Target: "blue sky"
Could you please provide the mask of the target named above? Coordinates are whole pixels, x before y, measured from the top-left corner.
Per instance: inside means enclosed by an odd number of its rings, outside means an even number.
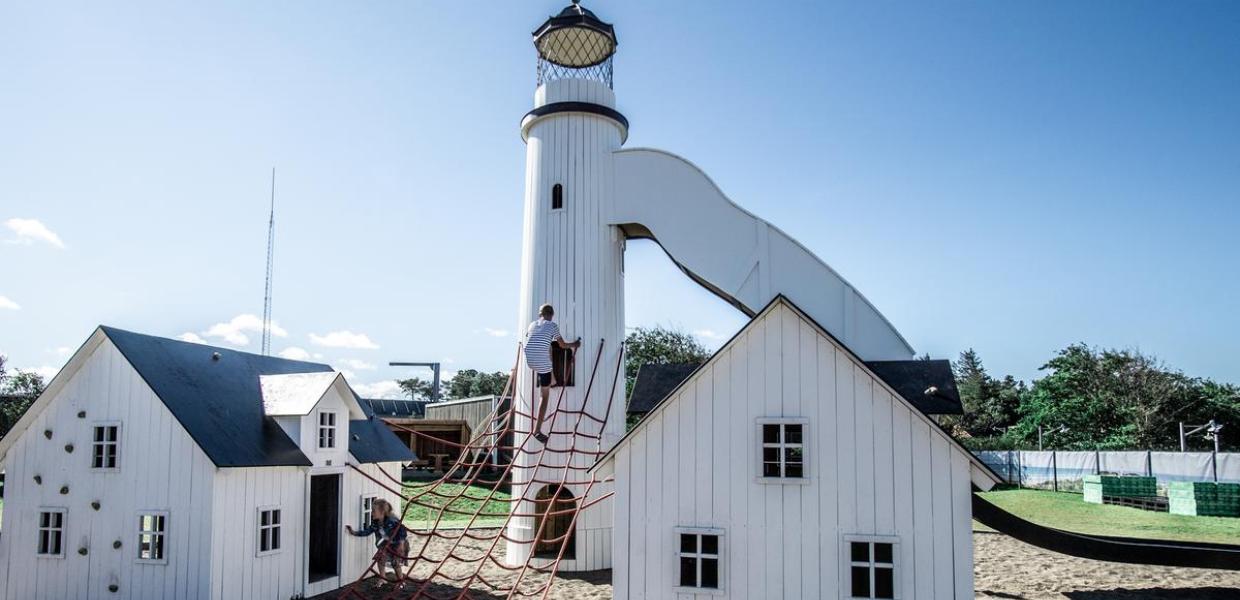
[[[535,60],[528,33],[562,2],[526,2],[4,3],[0,8],[0,350],[15,366],[53,372],[98,323],[257,349],[247,315],[261,314],[270,168],[277,167],[278,229],[274,310],[281,331],[272,348],[333,363],[368,394],[390,390],[388,360],[443,360],[446,368],[506,369],[514,355],[524,153],[516,124],[532,102]],[[1055,350],[1075,341],[1149,351],[1191,374],[1240,383],[1240,110],[1240,5],[1226,2],[850,3],[661,2],[632,0],[586,4],[618,27],[615,91],[632,128],[628,145],[666,148],[700,164],[734,200],[798,238],[859,288],[921,352],[944,358],[974,346],[993,371],[1029,379]],[[683,278],[655,246],[634,242],[627,258],[628,325],[678,325],[715,347],[744,323],[741,315]]]

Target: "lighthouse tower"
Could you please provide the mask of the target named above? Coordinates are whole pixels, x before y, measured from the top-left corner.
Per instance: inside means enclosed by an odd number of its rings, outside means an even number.
[[[539,404],[532,371],[521,361],[513,401],[520,415],[515,420],[517,443],[526,438],[526,452],[517,453],[513,470],[513,519],[507,536],[522,543],[508,543],[506,561],[517,566],[532,556],[555,560],[565,535],[569,536],[560,567],[561,571],[588,570],[610,567],[612,515],[610,500],[591,505],[573,520],[568,511],[576,503],[589,503],[610,491],[611,485],[583,485],[590,476],[585,470],[624,434],[624,387],[618,367],[624,331],[623,258],[625,238],[619,228],[609,225],[615,187],[613,154],[627,138],[628,121],[616,110],[612,82],[612,60],[617,44],[614,28],[574,2],[533,32],[538,61],[534,107],[521,121],[521,133],[527,148],[518,331],[523,333],[542,304],[551,304],[564,339],[582,341],[572,360],[571,385],[551,388],[549,417],[557,406],[562,412],[541,427],[549,436],[546,453],[536,439],[526,436]],[[606,421],[600,424],[577,410]]]

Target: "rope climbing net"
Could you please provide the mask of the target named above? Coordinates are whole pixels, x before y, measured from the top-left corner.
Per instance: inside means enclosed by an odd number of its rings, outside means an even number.
[[[564,405],[567,388],[561,387],[542,422],[551,424],[546,445],[539,442],[533,433],[540,427],[532,377],[528,413],[520,410],[514,377],[521,362],[522,350],[518,345],[516,364],[499,398],[514,398],[510,403],[498,402],[484,422],[495,426],[480,428],[466,444],[453,443],[400,424],[388,425],[417,437],[459,450],[459,455],[442,477],[410,493],[403,483],[380,469],[385,482],[352,463],[351,469],[402,499],[401,523],[414,506],[429,510],[435,517],[414,524],[403,547],[390,543],[381,544],[364,572],[336,597],[343,599],[436,600],[547,598],[572,540],[581,512],[609,498],[614,493],[600,488],[613,480],[590,472],[591,464],[607,450],[601,447],[623,361],[623,346],[617,356],[610,390],[600,416],[587,410],[606,341],[600,341],[589,379],[578,409]],[[517,518],[534,519],[532,539],[511,538],[510,527]],[[505,560],[506,545],[528,546],[530,551],[516,565]],[[488,506],[511,501],[509,512],[487,512]],[[387,579],[384,563],[399,563],[394,580]],[[501,454],[512,457],[498,467],[490,461]],[[551,530],[551,522],[568,525],[562,534]],[[509,501],[501,489],[510,484],[514,493]],[[533,512],[518,512],[530,504],[536,507]],[[534,426],[519,427],[518,418]]]

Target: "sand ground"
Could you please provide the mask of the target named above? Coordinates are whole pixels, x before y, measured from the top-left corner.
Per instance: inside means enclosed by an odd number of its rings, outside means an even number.
[[[996,533],[974,533],[976,598],[1106,600],[1154,599],[1203,600],[1240,599],[1240,571],[1230,571],[1143,566],[1085,560],[1047,552]],[[609,570],[588,573],[562,574],[557,577],[549,597],[558,600],[600,600],[612,598]],[[518,576],[494,566],[483,569],[483,577],[501,587],[510,587]],[[480,556],[486,550],[482,542],[464,540],[455,555],[468,559]],[[391,584],[378,588],[368,581],[359,588],[369,598],[383,598],[393,591]],[[428,589],[434,598],[453,598],[460,589],[441,585]],[[476,583],[470,597],[477,600],[503,598],[505,594],[485,593],[485,587]],[[535,575],[520,586],[523,591],[533,592],[546,582],[545,576]],[[453,564],[446,571],[455,576],[467,576],[473,572],[467,565]],[[439,556],[450,542],[436,539],[429,554]],[[409,598],[418,586],[407,582],[397,598]],[[426,577],[428,565],[418,567],[413,575]],[[338,597],[333,593],[315,599],[322,600]]]

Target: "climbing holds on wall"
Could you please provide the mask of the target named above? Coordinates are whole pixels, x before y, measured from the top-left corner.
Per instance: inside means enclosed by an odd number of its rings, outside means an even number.
[[[101,506],[101,505],[100,501],[96,500],[91,503],[92,508],[96,511],[100,510]]]
[[[68,453],[72,453],[74,449],[74,445],[70,443],[71,444],[67,444],[64,446],[64,450]]]
[[[82,410],[77,413],[77,418],[82,419],[86,417],[86,411]]]
[[[121,540],[115,540],[112,545],[114,549],[119,549],[123,546]]]
[[[37,474],[33,476],[33,480],[34,480],[36,484],[41,485],[42,481],[41,475]]]
[[[60,494],[63,495],[67,495],[69,492],[69,487],[67,485],[60,487]]]
[[[48,429],[43,432],[45,437],[45,438],[50,439],[52,438],[53,434],[52,430]]]

